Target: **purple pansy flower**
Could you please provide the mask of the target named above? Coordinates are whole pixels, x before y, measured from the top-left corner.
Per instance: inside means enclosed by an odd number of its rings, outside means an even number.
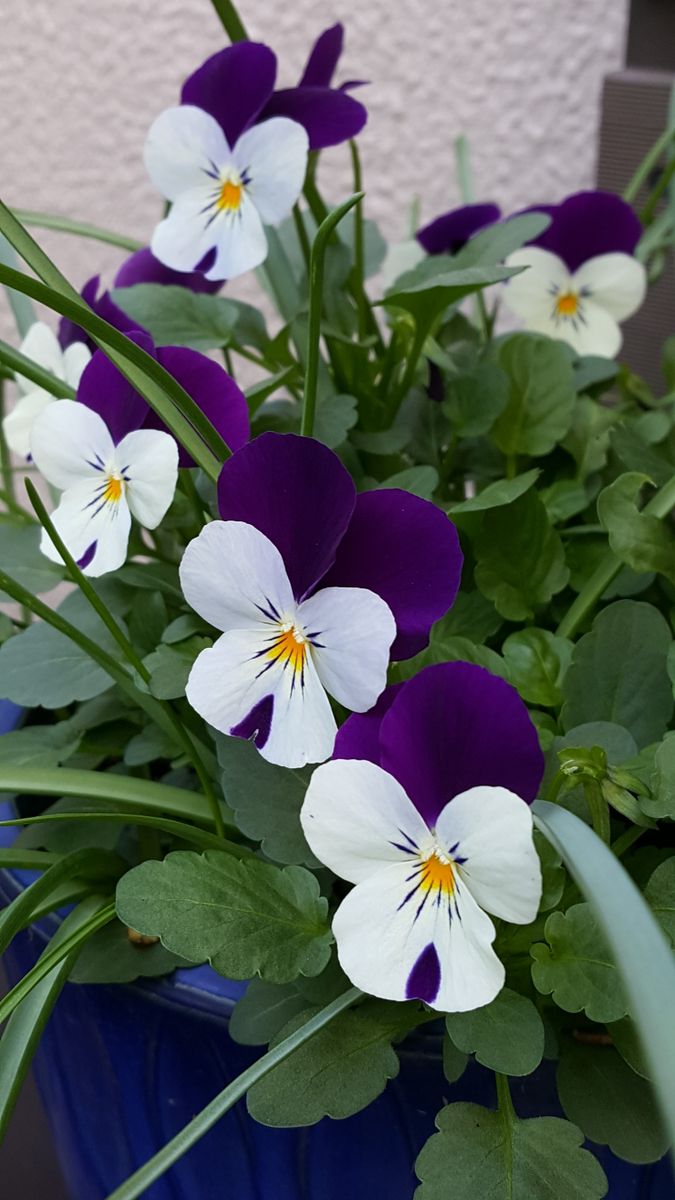
[[[202,652],[193,666],[186,692],[189,702],[208,722],[224,733],[251,738],[268,760],[292,767],[328,758],[333,748],[336,726],[326,692],[352,711],[367,712],[385,687],[389,657],[410,657],[426,644],[431,625],[450,608],[458,588],[462,562],[456,530],[440,508],[395,488],[356,495],[353,481],[334,453],[318,442],[288,434],[267,433],[235,453],[222,468],[218,490],[221,521],[211,522],[186,549],[180,570],[183,591],[192,608],[223,633],[213,647]]]
[[[338,875],[355,885],[335,914],[333,925],[341,966],[352,982],[366,992],[390,1000],[419,999],[442,1011],[464,1011],[487,1005],[503,987],[505,971],[492,948],[496,930],[488,914],[523,925],[535,919],[541,895],[541,871],[533,840],[530,807],[543,775],[543,759],[535,729],[518,694],[507,684],[476,665],[456,662],[430,666],[400,687],[387,689],[373,712],[350,717],[338,734],[333,760],[314,771],[301,812],[302,825],[312,852]]]
[[[622,336],[619,325],[637,311],[644,299],[647,281],[645,268],[633,255],[642,232],[639,220],[629,205],[619,197],[602,190],[576,193],[556,206],[540,205],[527,210],[547,213],[552,218],[550,226],[530,245],[509,256],[508,265],[529,268],[505,284],[504,296],[507,307],[524,321],[526,328],[566,341],[579,355],[593,354],[613,358],[621,348]]]
[[[417,240],[427,253],[431,255],[458,253],[472,236],[482,229],[499,221],[501,217],[501,209],[493,203],[463,205],[439,216],[418,231],[416,235]]]

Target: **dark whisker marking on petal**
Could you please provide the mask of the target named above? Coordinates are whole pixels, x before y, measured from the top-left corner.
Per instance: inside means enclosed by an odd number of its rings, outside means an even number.
[[[418,851],[418,845],[404,830],[399,827],[398,831],[404,839],[408,842],[410,846],[414,851]]]
[[[420,880],[408,893],[403,900],[398,906],[396,911],[400,911],[412,898],[419,890],[422,885],[423,880]]]
[[[392,841],[388,842],[392,847],[397,849],[408,855],[415,853],[411,848],[403,844]]]
[[[416,911],[415,915],[413,919],[413,924],[415,924],[423,909],[429,897],[430,893],[429,891],[426,891]]]

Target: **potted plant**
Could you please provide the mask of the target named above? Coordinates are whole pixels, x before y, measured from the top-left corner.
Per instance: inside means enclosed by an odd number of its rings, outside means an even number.
[[[178,105],[158,115],[145,141],[145,166],[168,206],[146,247],[101,229],[81,231],[130,250],[109,291],[94,276],[78,294],[11,210],[0,204],[1,278],[18,321],[20,347],[0,345],[0,370],[20,391],[3,421],[0,548],[0,790],[7,795],[0,823],[0,945],[12,986],[0,1003],[0,1132],[38,1048],[35,1064],[73,1197],[84,1200],[211,1196],[416,1199],[662,1197],[672,1195],[675,938],[673,651],[675,456],[672,346],[664,347],[664,396],[620,366],[621,325],[641,304],[671,236],[648,202],[645,229],[632,207],[652,168],[648,158],[623,198],[590,191],[506,217],[493,205],[466,201],[389,251],[364,209],[357,136],[367,117],[360,93],[333,85],[343,38],[337,25],[318,38],[298,87],[275,92],[274,51],[250,40],[231,4],[215,4],[231,41],[186,79]],[[349,142],[355,194],[328,211],[316,183],[319,154]],[[254,268],[275,304],[274,324],[220,287]],[[61,316],[58,331],[34,319],[33,301]],[[30,220],[78,232],[77,222],[34,214]],[[503,308],[521,323],[516,333],[497,323]],[[41,598],[66,582],[57,603]]]

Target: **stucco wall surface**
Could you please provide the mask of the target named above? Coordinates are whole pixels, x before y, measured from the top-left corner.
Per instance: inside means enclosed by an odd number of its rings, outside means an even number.
[[[240,0],[241,13],[252,35],[268,41],[279,55],[281,82],[295,82],[314,36],[337,18],[346,24],[347,42],[341,76],[372,81],[360,94],[371,115],[362,139],[369,214],[377,218],[390,238],[402,237],[412,197],[419,195],[423,220],[458,201],[452,142],[462,132],[470,139],[477,194],[508,206],[553,199],[592,182],[600,91],[604,75],[621,64],[628,0],[438,0],[339,0],[335,2]],[[0,62],[0,195],[17,206],[54,211],[96,222],[146,240],[161,207],[141,163],[143,140],[154,115],[177,100],[181,80],[226,40],[208,0],[0,0],[2,39]],[[45,246],[78,286],[96,270],[110,271],[121,256],[115,250],[52,233],[38,234]],[[330,198],[338,199],[351,188],[346,147],[326,152],[322,181]]]

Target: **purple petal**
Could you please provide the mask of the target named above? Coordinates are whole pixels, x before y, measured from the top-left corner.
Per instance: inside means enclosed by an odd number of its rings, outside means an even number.
[[[442,214],[417,232],[416,238],[428,254],[457,253],[466,243],[471,236],[480,230],[500,220],[501,209],[493,203],[466,205]]]
[[[535,727],[521,698],[511,686],[477,665],[454,662],[429,666],[406,683],[383,718],[380,729],[381,766],[399,780],[424,819],[433,826],[445,804],[455,796],[478,785],[503,786],[530,803],[534,800],[543,774],[544,762]]]
[[[230,375],[217,363],[195,350],[182,347],[162,347],[156,351],[159,362],[181,385],[198,405],[233,452],[237,450],[248,441],[250,434],[249,416],[246,398]],[[162,429],[166,428],[151,408],[145,421],[145,427]],[[179,446],[179,466],[190,467],[196,464],[183,448]]]
[[[213,55],[185,81],[181,95],[181,102],[199,107],[212,115],[221,126],[231,148],[247,127],[253,124],[272,93],[276,76],[276,57],[270,48],[261,43],[239,42]]]
[[[364,106],[346,92],[336,89],[305,86],[276,91],[262,113],[262,120],[274,116],[286,116],[303,125],[308,134],[310,149],[316,150],[339,144],[356,136],[366,123],[368,114]]]
[[[632,255],[642,233],[642,226],[631,206],[618,196],[605,191],[587,191],[573,194],[557,206],[541,205],[526,211],[546,212],[552,216],[552,223],[532,244],[548,250],[561,257],[572,273],[590,258],[606,253],[621,252]]]
[[[453,603],[459,586],[463,559],[456,529],[445,514],[432,503],[398,489],[382,489],[359,494],[349,527],[339,547],[335,561],[324,581],[326,585],[364,587],[377,593],[387,602],[395,617],[398,633],[390,654],[394,660],[411,657],[426,646],[432,624],[447,612]]]
[[[242,720],[230,730],[231,735],[253,741],[258,749],[262,749],[268,740],[273,715],[274,699],[273,695],[268,695],[258,702]]]
[[[132,321],[111,299],[107,290],[99,298],[100,276],[96,276],[87,281],[81,291],[82,298],[95,314],[106,321],[120,331],[127,334],[139,328],[137,322]],[[93,353],[96,349],[96,345],[88,334],[74,322],[67,318],[62,318],[59,324],[58,336],[60,344],[63,349],[74,342],[84,342]]]
[[[406,998],[419,1000],[432,1005],[440,989],[441,973],[439,958],[434,944],[430,943],[420,954],[410,973],[406,986]]]
[[[96,350],[81,377],[76,398],[103,418],[116,445],[126,434],[143,426],[151,410],[145,400],[131,385],[101,350]],[[137,345],[155,357],[154,345],[149,335],[141,331],[134,331],[129,336]]]
[[[222,281],[209,281],[200,271],[188,272],[180,272],[167,267],[155,257],[148,246],[135,252],[123,262],[114,279],[114,287],[129,287],[143,283],[182,286],[197,293],[214,293],[222,287]]]
[[[380,743],[379,738],[381,721],[404,684],[395,684],[387,687],[381,695],[373,708],[366,713],[351,714],[337,732],[332,758],[337,759],[351,759],[368,760],[380,766]]]
[[[323,32],[316,41],[310,53],[302,76],[299,82],[299,86],[318,87],[330,87],[343,48],[344,32],[342,23],[337,23]]]
[[[334,453],[317,441],[291,434],[265,433],[238,451],[223,465],[218,484],[219,511],[223,519],[244,521],[255,526],[275,544],[281,553],[296,597],[301,599],[333,564],[338,545],[349,523],[355,505],[355,488],[350,476]]]

